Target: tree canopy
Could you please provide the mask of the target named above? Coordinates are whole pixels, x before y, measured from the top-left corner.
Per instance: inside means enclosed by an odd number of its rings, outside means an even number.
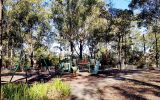
[[[57,46],[62,52],[62,49],[67,50],[71,52],[71,58],[78,55],[80,59],[83,59],[87,47],[89,52],[88,56],[94,57],[95,53],[100,49],[106,48],[108,53],[112,54],[113,59],[117,59],[117,63],[121,66],[121,64],[132,62],[133,58],[136,56],[134,52],[143,52],[144,57],[150,54],[155,57],[154,61],[158,67],[159,59],[159,51],[160,42],[159,38],[160,26],[159,28],[160,20],[160,0],[131,0],[129,5],[130,9],[125,9],[125,10],[113,8],[111,3],[101,0],[52,0],[48,1],[42,0],[6,0],[2,2],[1,0],[1,31],[1,45],[3,45],[2,50],[4,60],[3,63],[10,60],[11,66],[15,60],[15,56],[16,58],[25,53],[26,53],[31,57],[30,61],[35,55],[37,59],[38,58],[43,55],[49,55],[55,52],[52,48],[54,43],[61,45]],[[145,34],[140,31],[146,29]],[[139,13],[135,12],[137,9]],[[64,49],[69,48],[71,49]]]

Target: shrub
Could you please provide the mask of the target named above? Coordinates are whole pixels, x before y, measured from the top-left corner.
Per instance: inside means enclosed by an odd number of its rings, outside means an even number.
[[[1,93],[3,94],[1,94],[4,99],[11,100],[30,100],[31,99],[28,94],[28,89],[30,88],[26,85],[28,84],[5,84],[7,85],[3,85],[1,88]]]
[[[26,84],[21,84],[23,83],[17,84],[10,84],[12,83],[6,84],[1,86],[1,99],[8,100],[48,100],[49,95],[47,94],[53,94],[52,98],[50,99],[56,99],[54,98],[58,96],[58,98],[65,97],[70,95],[70,87],[67,83],[60,81],[62,80],[56,79],[54,81],[50,83],[46,83],[42,84],[40,83],[36,83],[30,86],[29,86]]]
[[[30,87],[29,92],[29,96],[30,94],[31,98],[35,100],[36,98],[36,100],[41,99],[45,99],[46,100],[47,99],[47,95],[46,97],[49,87],[49,84],[38,84],[36,83],[31,86],[33,87]]]
[[[60,96],[66,96],[70,95],[70,91],[71,91],[69,84],[66,83],[61,81],[62,80],[56,79],[55,79],[53,83],[54,89],[55,87],[56,92],[58,92]]]

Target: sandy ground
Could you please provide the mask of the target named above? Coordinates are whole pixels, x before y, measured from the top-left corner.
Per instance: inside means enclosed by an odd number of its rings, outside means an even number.
[[[97,75],[90,75],[90,73],[86,72],[79,72],[76,77],[74,77],[69,74],[64,75],[60,78],[64,81],[69,83],[71,87],[71,95],[70,100],[160,100],[160,70],[139,70],[121,71],[121,72],[114,70],[116,71],[109,71],[101,72]],[[19,74],[15,75],[12,81],[14,81],[21,78],[24,78],[25,74],[23,73],[17,73]],[[11,76],[1,76],[1,82],[10,80]],[[53,80],[54,80],[54,78],[50,79]]]
[[[71,96],[71,100],[160,100],[160,71],[138,71],[140,72],[128,73],[120,73],[116,75],[111,75],[99,74],[99,76],[90,76],[90,74],[86,72],[80,73],[79,74],[77,77],[69,78],[69,76],[64,76],[62,79],[68,82],[71,86],[71,92],[72,90]]]

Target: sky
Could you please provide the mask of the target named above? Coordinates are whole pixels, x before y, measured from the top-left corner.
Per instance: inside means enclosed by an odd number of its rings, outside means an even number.
[[[111,1],[112,3],[114,8],[123,9],[128,9],[128,6],[131,1],[132,0],[103,0],[107,3]],[[45,4],[49,3],[51,0],[45,0]]]
[[[113,8],[122,9],[129,9],[128,6],[131,1],[131,0],[105,0],[106,3],[108,3],[108,1],[111,1],[112,2]]]

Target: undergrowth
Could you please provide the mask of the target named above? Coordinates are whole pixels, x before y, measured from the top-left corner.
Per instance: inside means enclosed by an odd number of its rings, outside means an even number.
[[[1,99],[6,100],[48,100],[46,99],[51,98],[50,95],[52,95],[52,99],[56,99],[54,97],[57,97],[57,95],[55,96],[53,95],[56,94],[58,94],[59,97],[65,97],[70,95],[70,91],[71,91],[69,84],[66,83],[61,81],[60,79],[55,79],[55,80],[49,83],[36,83],[29,86],[29,85],[23,83],[15,84],[11,83],[7,84],[1,86]]]

